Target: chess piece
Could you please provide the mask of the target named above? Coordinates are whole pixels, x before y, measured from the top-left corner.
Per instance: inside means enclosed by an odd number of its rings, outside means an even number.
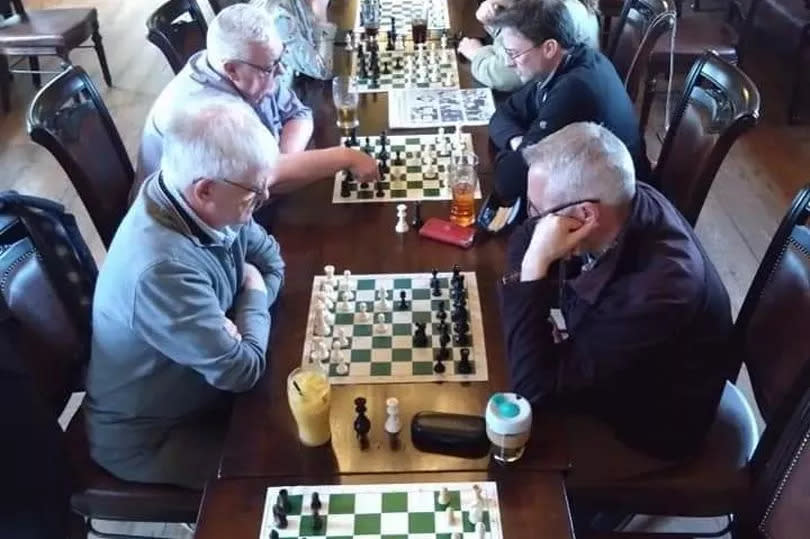
[[[280,537],[278,531],[275,529],[271,529],[270,535],[269,538],[272,539],[280,539]]]
[[[483,521],[480,521],[476,523],[475,528],[476,539],[485,539],[486,535],[486,527]]]
[[[446,50],[448,45],[448,37],[446,32],[443,32],[440,38],[440,45],[442,50]]]
[[[351,306],[349,302],[349,296],[350,292],[344,290],[340,294],[341,300],[338,306],[338,310],[345,313],[351,311]]]
[[[335,371],[338,375],[343,376],[347,375],[349,371],[349,368],[347,363],[343,357],[340,362],[336,365],[335,370]]]
[[[353,426],[356,433],[356,436],[361,445],[362,450],[368,448],[368,440],[367,436],[371,427],[370,421],[366,415],[366,399],[362,397],[358,397],[354,400],[355,408],[357,415]]]
[[[346,39],[345,50],[348,51],[353,51],[354,47],[353,46],[354,33],[352,31],[348,31],[346,35]]]
[[[384,425],[384,429],[392,438],[397,436],[400,432],[402,428],[399,409],[399,403],[398,399],[391,397],[386,400],[386,406],[387,418]]]
[[[352,273],[351,270],[346,269],[343,273],[343,281],[345,284],[347,290],[351,290],[355,287],[355,283],[352,281],[351,277]]]
[[[378,298],[379,300],[377,306],[377,311],[386,311],[390,309],[390,306],[387,300],[387,291],[382,285],[378,290]]]
[[[277,504],[273,504],[272,511],[276,528],[286,529],[288,525],[287,515],[283,508]]]
[[[358,323],[365,324],[369,322],[369,315],[367,311],[369,307],[367,303],[361,302],[358,307]]]
[[[437,498],[438,504],[443,507],[450,505],[450,499],[449,492],[447,487],[442,487]]]
[[[383,334],[387,332],[387,326],[385,322],[385,315],[382,313],[378,313],[376,317],[376,324],[374,329],[375,333],[379,334]]]
[[[458,365],[457,370],[459,374],[472,374],[472,366],[469,359],[470,351],[468,348],[462,348],[460,352],[461,358]]]
[[[448,505],[445,510],[445,513],[447,521],[447,525],[452,527],[455,523],[456,518],[455,517],[455,512],[452,506]]]
[[[445,308],[445,303],[444,301],[440,301],[438,305],[438,311],[436,315],[437,319],[441,321],[445,321],[447,317],[447,314]]]
[[[331,310],[334,308],[334,304],[327,294],[323,291],[321,291],[316,293],[316,300],[322,303],[327,310]]]
[[[330,356],[330,363],[341,363],[344,359],[339,340],[335,339],[332,343],[332,350]]]
[[[436,357],[436,361],[433,368],[434,372],[438,374],[442,374],[447,370],[443,362],[446,358],[446,354],[448,352],[445,345],[437,352]]]
[[[316,336],[324,337],[329,335],[331,331],[331,327],[329,325],[326,320],[324,310],[317,310],[315,316],[315,321],[313,331]]]
[[[310,357],[312,361],[319,363],[324,361],[330,357],[328,351],[325,347],[325,343],[321,337],[314,337],[312,341],[311,348]]]
[[[411,225],[414,229],[418,230],[422,227],[423,223],[421,216],[421,204],[418,200],[414,204],[414,211],[412,220]]]
[[[345,334],[344,328],[337,328],[335,333],[335,337],[340,344],[340,348],[345,348],[349,345],[349,341]]]
[[[426,323],[420,322],[415,323],[416,329],[413,338],[413,343],[415,347],[426,347],[428,343],[426,332]]]
[[[287,489],[280,489],[278,497],[277,502],[288,514],[292,509],[292,507]]]
[[[335,278],[335,265],[325,265],[324,268],[324,273],[326,278],[325,283],[333,287],[337,285],[337,282]]]
[[[310,509],[314,512],[319,512],[322,508],[322,503],[319,497],[319,492],[313,492],[311,498]]]
[[[327,325],[333,325],[335,321],[334,315],[330,312],[322,302],[316,300],[316,312],[322,312],[325,321]]]
[[[407,295],[404,289],[399,293],[400,301],[398,307],[399,310],[407,310],[408,308],[408,304],[406,300]]]
[[[408,232],[409,226],[406,220],[406,216],[407,206],[404,204],[397,204],[397,222],[395,226],[395,232],[402,234]]]

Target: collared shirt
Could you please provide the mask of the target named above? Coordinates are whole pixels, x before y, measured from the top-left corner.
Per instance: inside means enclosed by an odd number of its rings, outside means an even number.
[[[740,363],[728,353],[728,339],[732,326],[728,296],[718,274],[702,249],[690,226],[662,195],[646,184],[638,183],[631,214],[615,247],[606,252],[590,270],[560,280],[555,274],[533,282],[509,282],[502,286],[502,310],[512,388],[536,404],[552,404],[596,414],[614,427],[619,438],[627,444],[659,458],[678,458],[696,450],[711,424],[726,379],[734,374]],[[533,231],[524,226],[518,229],[510,240],[510,267],[519,268]],[[558,305],[565,319],[569,338],[556,344],[548,321],[550,309]]]
[[[298,119],[312,119],[312,110],[302,104],[293,91],[281,84],[277,84],[276,89],[256,103],[246,101],[231,81],[211,67],[208,61],[206,51],[202,50],[191,57],[186,65],[164,89],[154,103],[147,117],[142,136],[139,152],[135,186],[130,198],[133,198],[144,179],[159,169],[162,155],[163,134],[171,117],[179,108],[193,106],[194,101],[215,98],[234,98],[246,103],[253,108],[263,124],[278,141],[284,125],[290,121]]]
[[[178,205],[183,211],[200,229],[216,243],[221,244],[226,247],[230,247],[231,243],[235,240],[238,234],[238,230],[231,227],[226,227],[221,230],[216,229],[207,224],[186,201],[183,193],[170,182],[166,182],[161,174],[160,181],[160,185],[164,188],[171,197],[172,201]]]

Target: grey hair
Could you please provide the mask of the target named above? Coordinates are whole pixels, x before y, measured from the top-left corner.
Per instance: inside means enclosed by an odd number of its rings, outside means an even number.
[[[543,206],[548,207],[578,200],[593,198],[608,206],[624,206],[629,204],[635,195],[635,172],[632,157],[623,142],[606,128],[594,123],[581,122],[571,124],[548,136],[539,142],[523,150],[523,157],[531,169],[543,171],[544,178]]]
[[[161,168],[164,180],[182,191],[200,179],[228,180],[250,186],[264,187],[256,183],[261,175],[268,174],[276,167],[279,153],[278,145],[275,139],[258,118],[254,110],[240,99],[223,97],[194,102],[190,105],[180,108],[173,114],[165,131]]]
[[[239,3],[225,8],[211,21],[206,38],[207,53],[209,61],[216,67],[221,68],[224,63],[231,60],[238,60],[249,61],[251,56],[250,51],[252,46],[258,45],[267,47],[274,41],[280,41],[273,18],[267,11],[256,6]]]

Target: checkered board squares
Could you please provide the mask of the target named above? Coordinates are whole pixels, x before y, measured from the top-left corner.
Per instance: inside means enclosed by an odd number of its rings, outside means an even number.
[[[386,51],[383,45],[378,53],[378,61],[380,72],[376,85],[371,79],[371,53],[366,50],[367,77],[359,77],[360,69],[357,53],[353,53],[353,65],[352,72],[355,77],[355,87],[358,93],[365,93],[386,92],[390,90],[419,88],[424,89],[459,89],[459,74],[457,58],[454,49],[436,49],[433,53],[429,50],[423,51],[421,61],[418,53],[411,50],[402,50]],[[435,55],[438,68],[434,71],[431,64],[431,53]],[[413,67],[409,76],[406,66],[410,57]],[[386,62],[388,66],[388,74],[383,73]],[[399,58],[401,68],[397,68],[397,58]],[[424,77],[420,71],[424,69]],[[418,67],[420,63],[425,67]]]
[[[471,506],[475,498],[473,483],[407,484],[305,486],[272,487],[267,489],[260,539],[269,539],[271,531],[275,529],[281,538],[318,537],[329,539],[450,539],[453,532],[460,532],[464,539],[475,539],[474,526],[469,522],[467,509]],[[503,539],[503,530],[496,484],[492,482],[477,483],[485,501],[483,519],[486,529],[485,539]],[[292,508],[288,515],[288,526],[283,529],[275,527],[272,510],[281,488],[286,488]],[[319,513],[323,519],[323,527],[320,531],[313,530],[310,505],[313,492],[317,492],[322,503]],[[438,495],[443,487],[448,488],[450,504],[456,511],[453,524],[448,523],[444,508],[438,504]]]
[[[377,186],[373,183],[367,183],[365,187],[356,181],[350,182],[349,197],[341,196],[341,185],[346,173],[342,171],[336,174],[333,193],[333,203],[394,202],[404,202],[434,200],[450,200],[452,196],[448,183],[448,168],[452,158],[450,153],[441,156],[436,149],[437,135],[416,135],[410,136],[393,135],[387,136],[390,172],[383,175],[381,184],[383,196],[377,196]],[[427,166],[423,164],[423,152],[433,151],[436,158],[433,166],[436,176],[432,178],[424,178],[424,172]],[[373,156],[381,152],[380,137],[367,137],[358,136],[359,150],[366,146],[366,137],[373,148]],[[473,148],[472,138],[469,133],[463,133],[461,150],[468,151]],[[398,151],[404,161],[404,166],[393,166]],[[476,188],[475,198],[481,199],[480,183]],[[452,140],[454,136],[446,135],[446,141]],[[344,145],[348,137],[342,137],[341,141]],[[448,150],[452,143],[447,142]]]
[[[411,21],[419,8],[424,4],[420,1],[410,2],[402,0],[380,0],[380,16],[381,30],[385,31],[390,29],[390,17],[395,17],[397,34],[411,35]],[[428,30],[442,30],[450,28],[449,10],[447,0],[428,0]],[[363,29],[361,22],[361,10],[363,2],[358,0],[355,23],[355,30]]]
[[[433,296],[430,284],[432,273],[359,275],[352,276],[355,298],[349,302],[349,312],[339,312],[337,303],[332,311],[335,316],[335,323],[328,341],[330,345],[339,327],[350,342],[343,350],[349,369],[346,375],[337,374],[336,364],[328,362],[323,363],[332,384],[403,383],[449,381],[484,381],[488,379],[481,307],[475,272],[463,272],[465,283],[470,330],[470,346],[458,347],[451,341],[448,345],[450,359],[444,362],[446,369],[444,373],[438,374],[433,371],[435,355],[440,348],[437,313],[439,301],[443,301],[450,321],[452,302],[449,295],[451,273],[439,273],[441,296]],[[326,280],[324,276],[316,276],[314,280],[302,360],[302,365],[311,365],[317,300],[316,295]],[[413,347],[414,322],[425,322],[429,346],[422,348]],[[461,348],[470,349],[471,374],[461,374],[457,371]],[[376,292],[382,286],[386,287],[390,310],[380,312]],[[376,319],[379,312],[385,314],[386,333],[375,332]],[[367,304],[368,323],[360,323],[359,305],[362,301]],[[406,292],[407,311],[398,309],[400,291]],[[451,325],[451,338],[455,335]]]

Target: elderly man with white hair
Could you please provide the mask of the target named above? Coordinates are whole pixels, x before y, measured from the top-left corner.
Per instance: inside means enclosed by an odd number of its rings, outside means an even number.
[[[87,379],[86,415],[91,454],[95,461],[116,476],[126,480],[200,488],[216,471],[232,393],[250,390],[264,373],[270,323],[269,307],[275,302],[283,279],[284,265],[277,242],[252,219],[253,210],[267,198],[276,176],[278,153],[275,140],[246,103],[233,100],[210,100],[177,110],[165,127],[161,172],[148,178],[117,231],[100,272],[95,290],[91,359]]]
[[[625,471],[611,460],[610,442],[639,457],[626,460],[634,465],[644,461],[655,468],[697,452],[713,420],[727,377],[734,375],[740,364],[726,350],[732,325],[728,295],[719,276],[688,223],[660,192],[636,180],[632,157],[622,142],[606,128],[590,123],[574,123],[523,151],[529,167],[528,182],[529,218],[510,239],[509,260],[512,271],[505,276],[502,288],[502,309],[511,381],[514,390],[538,406],[556,406],[580,412],[606,426],[611,435],[591,447],[594,467],[606,475]],[[589,467],[584,458],[577,461],[576,475]],[[575,455],[590,448],[576,447]]]
[[[159,95],[147,117],[141,141],[133,198],[143,180],[158,169],[163,145],[163,134],[173,111],[201,99],[216,97],[227,97],[247,103],[276,140],[281,151],[273,194],[288,192],[315,180],[331,177],[339,170],[350,170],[359,180],[372,182],[378,179],[377,161],[359,150],[339,147],[305,151],[313,131],[312,111],[300,102],[293,91],[280,82],[285,70],[282,60],[284,46],[276,30],[273,18],[263,9],[245,4],[235,4],[224,9],[211,21],[206,38],[208,49],[196,53]]]

